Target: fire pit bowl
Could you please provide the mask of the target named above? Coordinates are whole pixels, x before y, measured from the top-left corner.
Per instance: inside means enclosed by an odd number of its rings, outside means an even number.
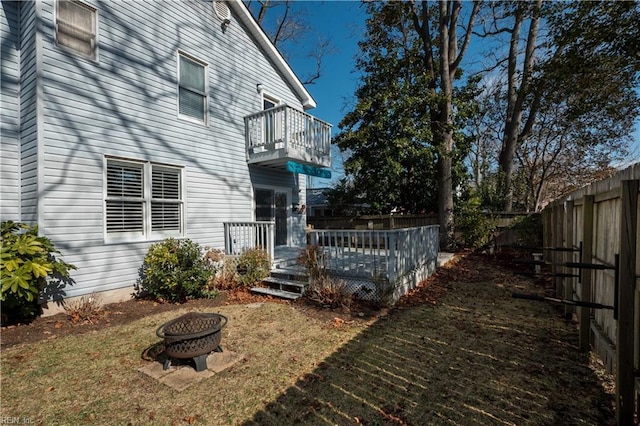
[[[221,336],[221,329],[227,324],[227,318],[223,315],[212,313],[197,313],[191,312],[165,323],[156,330],[156,335],[164,340],[165,351],[168,358],[164,364],[164,370],[168,369],[171,363],[171,358],[178,359],[186,359],[193,358],[198,372],[206,369],[206,359],[209,353],[213,351],[223,352],[220,346]]]

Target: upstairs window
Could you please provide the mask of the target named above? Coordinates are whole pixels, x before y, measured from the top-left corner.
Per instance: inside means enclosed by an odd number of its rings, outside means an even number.
[[[105,184],[106,188],[105,211],[105,226],[106,238],[111,241],[131,241],[171,237],[180,237],[184,232],[183,168],[143,162],[107,158]]]
[[[93,60],[97,60],[97,13],[96,9],[78,1],[64,0],[60,0],[56,2],[56,14],[55,37],[57,45],[70,50],[80,55]]]
[[[206,124],[208,104],[206,73],[207,68],[206,64],[182,53],[179,53],[179,69],[178,74],[179,85],[178,102],[179,116],[186,118]]]

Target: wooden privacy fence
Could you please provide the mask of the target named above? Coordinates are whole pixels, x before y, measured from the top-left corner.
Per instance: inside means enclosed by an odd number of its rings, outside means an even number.
[[[543,213],[544,258],[551,266],[554,279],[555,296],[566,300],[603,305],[603,308],[564,306],[567,317],[576,313],[579,321],[579,335],[580,349],[586,351],[593,350],[605,363],[609,371],[616,375],[616,417],[619,425],[633,425],[634,412],[638,412],[638,397],[640,389],[640,287],[638,280],[640,273],[640,257],[638,228],[640,177],[640,162],[605,180],[593,183],[546,207]]]

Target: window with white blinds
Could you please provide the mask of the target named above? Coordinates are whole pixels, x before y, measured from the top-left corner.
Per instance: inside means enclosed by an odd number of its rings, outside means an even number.
[[[81,2],[68,0],[58,0],[56,3],[56,14],[55,37],[57,45],[71,50],[83,56],[96,60],[97,56],[97,13],[96,9]]]
[[[105,211],[105,227],[108,238],[113,239],[143,239],[170,236],[181,236],[184,227],[183,210],[182,168],[155,164],[144,162],[129,161],[117,159],[107,159],[106,164],[105,184],[106,188]]]
[[[152,231],[172,230],[179,231],[181,227],[181,188],[180,175],[181,173],[179,169],[156,166],[152,166],[152,184],[151,207],[151,223]]]
[[[144,184],[143,173],[144,169],[142,164],[124,163],[108,161],[107,170],[106,229],[108,233],[123,233],[130,232],[142,235],[144,231]]]
[[[178,75],[179,84],[178,101],[178,111],[180,116],[206,123],[208,102],[207,92],[206,69],[206,64],[179,52]]]

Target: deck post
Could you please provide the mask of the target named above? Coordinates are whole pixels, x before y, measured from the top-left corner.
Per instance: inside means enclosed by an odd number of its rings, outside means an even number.
[[[396,249],[397,237],[397,232],[389,232],[388,237],[388,249],[387,272],[389,281],[392,286],[395,286],[396,282],[397,274],[397,261],[396,257],[397,253]]]

